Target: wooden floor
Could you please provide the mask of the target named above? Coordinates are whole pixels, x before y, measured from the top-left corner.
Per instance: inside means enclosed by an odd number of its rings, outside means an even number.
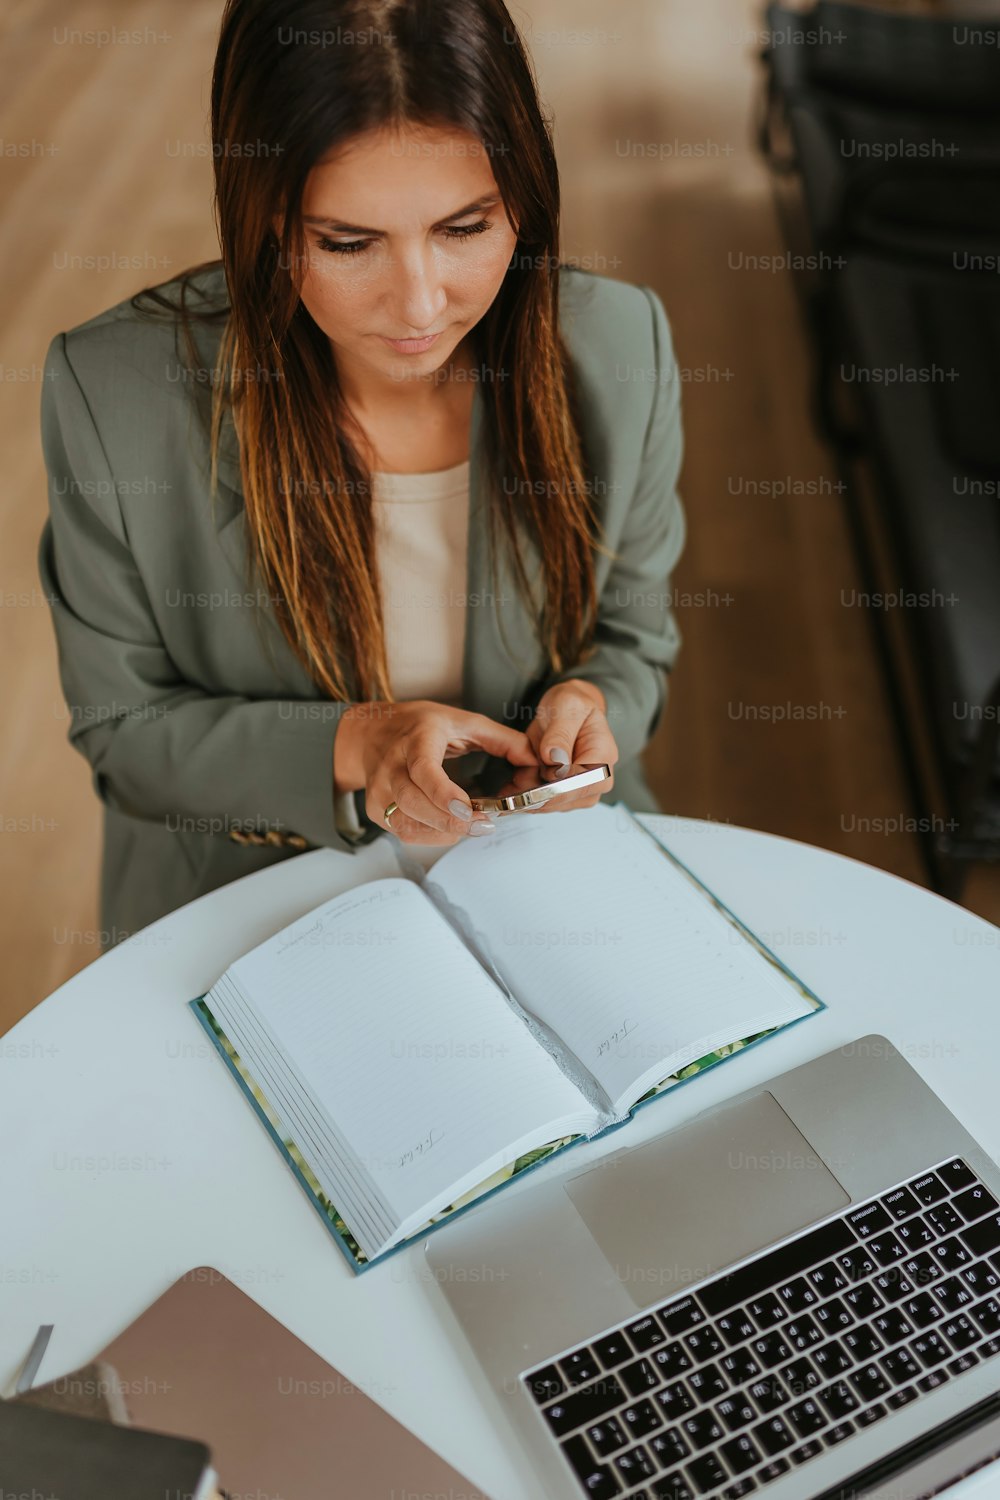
[[[924,883],[914,836],[879,831],[911,816],[866,614],[840,602],[858,580],[831,459],[811,431],[807,406],[808,348],[788,276],[733,268],[741,254],[767,256],[783,249],[770,180],[754,151],[751,130],[762,7],[738,0],[531,0],[511,9],[533,52],[544,100],[553,113],[564,188],[564,255],[624,280],[655,286],[666,304],[685,381],[687,552],[675,578],[684,646],[663,727],[649,753],[650,777],[665,807],[680,814],[750,826],[821,845]],[[0,19],[2,207],[0,211],[0,403],[6,482],[0,491],[3,694],[0,921],[5,980],[0,993],[0,1032],[96,955],[100,811],[84,760],[69,748],[49,611],[36,572],[37,541],[46,513],[46,484],[38,436],[41,364],[50,338],[148,284],[215,253],[207,130],[210,76],[221,3],[206,0],[8,0]],[[969,880],[966,905],[1000,921],[1000,871],[982,869]],[[111,26],[144,38],[101,45],[89,34]],[[806,492],[774,495],[781,479]]]

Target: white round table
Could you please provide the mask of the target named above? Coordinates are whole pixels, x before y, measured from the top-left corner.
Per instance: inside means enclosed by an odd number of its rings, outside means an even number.
[[[240,954],[322,901],[367,879],[397,872],[388,835],[352,855],[321,849],[289,860],[202,897],[130,938],[72,978],[0,1039],[0,1296],[0,1387],[6,1395],[41,1323],[55,1324],[37,1381],[50,1380],[86,1362],[185,1271],[202,1263],[215,1266],[496,1500],[537,1500],[530,1478],[477,1395],[483,1380],[466,1347],[453,1341],[419,1241],[358,1278],[353,1275],[187,1008]],[[1000,929],[924,889],[837,854],[726,824],[643,814],[641,818],[826,1002],[829,1009],[747,1053],[737,1065],[717,1067],[655,1111],[641,1111],[630,1127],[630,1145],[681,1124],[707,1107],[864,1033],[886,1034],[996,1161],[1000,1154],[997,1074]],[[999,1483],[995,1467],[968,1478],[948,1494],[983,1497]],[[619,1132],[579,1148],[594,1158],[623,1145]],[[427,869],[444,850],[409,848]]]

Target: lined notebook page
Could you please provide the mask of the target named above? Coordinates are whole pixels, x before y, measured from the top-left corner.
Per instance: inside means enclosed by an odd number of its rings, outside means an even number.
[[[593,1110],[529,1033],[474,957],[417,885],[405,879],[387,878],[356,889],[317,909],[232,965],[230,975],[316,1102],[377,1188],[404,1234],[527,1148],[593,1124]]]
[[[606,1090],[620,1113],[662,1078],[714,1048],[809,1013],[813,1008],[692,884],[627,812],[600,802],[592,808],[497,819],[497,831],[487,838],[458,845],[435,863],[427,878],[467,913],[496,966],[523,1006],[553,1028]]]

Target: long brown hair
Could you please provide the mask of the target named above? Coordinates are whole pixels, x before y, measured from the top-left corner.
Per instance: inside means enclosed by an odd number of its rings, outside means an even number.
[[[503,0],[226,0],[212,82],[211,108],[216,214],[229,304],[218,349],[211,415],[212,493],[216,492],[219,437],[227,404],[238,434],[249,547],[286,638],[316,684],[333,700],[392,700],[382,623],[369,474],[348,434],[349,423],[330,343],[301,302],[288,268],[306,263],[301,201],[309,172],[333,147],[364,131],[409,125],[453,128],[474,134],[488,154],[503,202],[518,232],[517,247],[497,296],[475,331],[482,357],[483,437],[489,488],[487,510],[496,599],[497,537],[509,544],[517,587],[528,602],[540,645],[555,673],[570,670],[590,653],[596,608],[593,551],[607,551],[595,532],[571,365],[558,325],[559,182],[549,123],[543,117],[529,60]],[[525,527],[542,557],[542,598],[533,600],[521,552],[519,528]],[[188,269],[185,282],[219,261]]]

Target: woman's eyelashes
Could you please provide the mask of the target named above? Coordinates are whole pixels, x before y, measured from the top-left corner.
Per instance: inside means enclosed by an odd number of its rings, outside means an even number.
[[[355,255],[363,252],[375,241],[371,240],[343,241],[339,242],[320,235],[317,242],[322,250],[342,255]],[[446,226],[442,232],[451,239],[464,239],[483,233],[492,227],[490,220],[484,219],[473,224],[464,226]]]

